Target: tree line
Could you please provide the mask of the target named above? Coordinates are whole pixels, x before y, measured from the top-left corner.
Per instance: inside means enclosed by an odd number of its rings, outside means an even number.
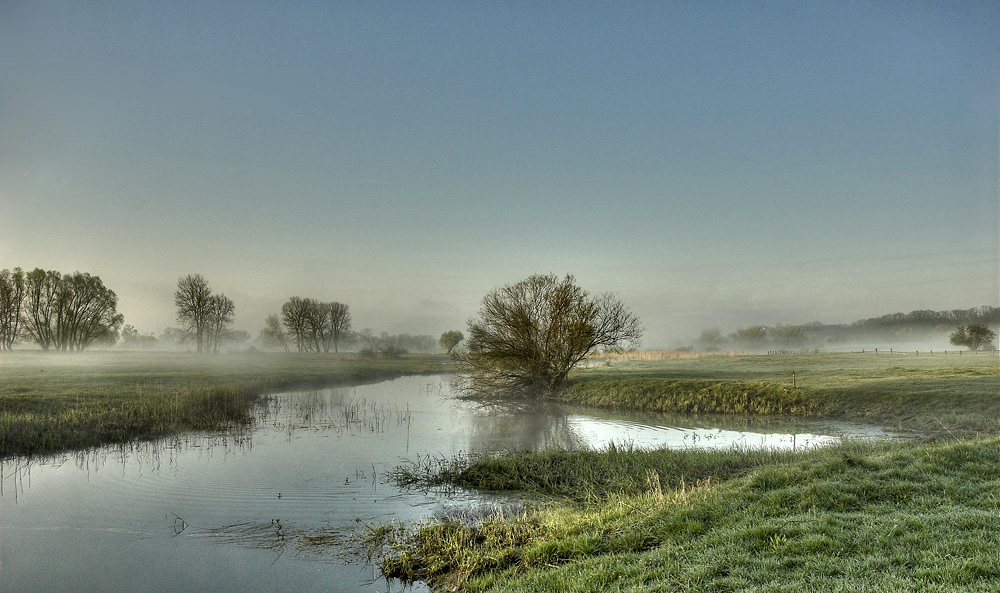
[[[35,342],[44,350],[83,350],[95,343],[115,343],[124,320],[123,315],[117,312],[118,299],[115,293],[104,285],[100,278],[87,273],[62,274],[56,271],[37,268],[29,272],[16,268],[0,270],[0,346],[8,351],[20,340]]]
[[[705,329],[695,344],[695,349],[706,351],[718,351],[730,349],[749,351],[761,351],[773,349],[798,349],[870,341],[874,340],[885,343],[913,341],[937,337],[945,337],[957,327],[981,327],[989,331],[990,326],[997,326],[1000,321],[1000,309],[989,305],[974,308],[939,311],[919,310],[908,313],[895,313],[856,321],[849,324],[825,324],[817,322],[795,325],[756,325],[740,328],[729,334],[724,334],[718,329]],[[970,335],[981,335],[981,330],[974,330]],[[956,345],[965,345],[952,341]]]
[[[292,297],[282,306],[280,319],[277,314],[269,315],[265,320],[265,327],[261,333],[262,338],[282,347],[286,352],[290,351],[289,342],[293,341],[297,352],[331,352],[339,352],[340,345],[350,331],[351,321],[349,306],[338,302],[323,302],[309,298],[296,297]]]
[[[110,345],[119,343],[126,348],[139,350],[192,346],[200,353],[219,352],[224,344],[241,344],[252,349],[250,333],[233,329],[235,302],[226,295],[215,293],[201,274],[190,274],[179,279],[173,296],[179,327],[168,327],[158,336],[142,335],[117,312],[117,296],[96,276],[85,273],[64,274],[38,269],[28,272],[15,268],[0,271],[0,349],[9,350],[19,342],[35,342],[44,350],[82,350],[95,343]],[[358,345],[360,356],[370,358],[396,358],[410,351],[431,352],[439,345],[449,351],[463,338],[460,332],[445,332],[439,341],[428,335],[374,333],[369,327],[357,332],[351,330],[351,315],[349,305],[293,296],[282,306],[281,313],[267,316],[257,346],[304,352],[339,352],[343,348]]]

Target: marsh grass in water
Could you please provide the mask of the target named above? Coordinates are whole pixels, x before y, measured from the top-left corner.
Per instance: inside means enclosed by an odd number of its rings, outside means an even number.
[[[582,502],[598,499],[610,493],[638,495],[648,491],[652,479],[659,488],[675,489],[706,480],[726,480],[766,465],[785,462],[795,458],[795,452],[771,449],[731,449],[716,451],[697,449],[644,449],[631,446],[611,444],[602,450],[545,450],[492,455],[459,455],[452,457],[425,457],[394,469],[389,475],[398,485],[406,487],[455,487],[495,492],[514,491],[534,497],[554,497]]]
[[[632,380],[621,378],[595,379],[573,383],[564,395],[565,399],[598,407],[621,407],[648,411],[699,414],[814,415],[819,407],[816,400],[803,391],[786,386],[763,381],[753,381],[644,378]]]
[[[576,476],[587,496],[547,503],[513,517],[507,516],[473,525],[445,521],[371,531],[370,544],[383,571],[394,577],[426,580],[442,589],[517,591],[758,590],[781,591],[995,591],[1000,583],[1000,555],[996,554],[1000,519],[1000,440],[994,438],[950,442],[887,444],[850,443],[795,453],[695,451],[649,453],[696,457],[692,461],[634,464],[635,452],[604,451],[588,455],[574,454],[583,466],[623,465],[620,474],[637,473],[628,485],[602,477],[608,470],[581,469]],[[551,453],[515,455],[523,471],[550,466]],[[532,490],[561,497],[567,489],[562,482],[540,479],[531,485]],[[504,475],[508,461],[491,460],[480,462]],[[499,482],[480,478],[483,487]]]

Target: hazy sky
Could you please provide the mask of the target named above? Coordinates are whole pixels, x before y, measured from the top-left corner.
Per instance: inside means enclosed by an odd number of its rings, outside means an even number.
[[[647,348],[674,346],[713,325],[727,332],[751,323],[845,322],[896,311],[966,308],[1000,301],[1000,154],[1000,2],[977,2],[326,2],[79,1],[5,0],[0,8],[0,266],[96,273],[118,294],[125,319],[146,334],[175,325],[172,294],[179,277],[198,272],[236,303],[236,326],[255,334],[291,295],[350,304],[356,329],[433,334],[464,327],[487,291],[537,273],[571,273],[590,292],[615,291],[645,323]]]

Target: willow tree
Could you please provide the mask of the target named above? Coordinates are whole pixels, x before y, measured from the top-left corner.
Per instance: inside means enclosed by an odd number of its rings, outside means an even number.
[[[104,285],[99,277],[79,272],[63,275],[56,271],[36,269],[23,275],[22,333],[45,350],[83,350],[96,342],[113,343],[118,337],[118,331],[124,320],[123,315],[117,312],[117,295]]]
[[[569,372],[590,353],[598,349],[617,350],[638,345],[642,331],[638,320],[617,297],[609,293],[594,297],[577,285],[571,274],[561,278],[551,274],[532,276],[518,283],[493,290],[483,299],[478,318],[469,322],[466,349],[457,356],[467,379],[465,387],[474,394],[488,395],[536,396],[554,393],[565,386]]]

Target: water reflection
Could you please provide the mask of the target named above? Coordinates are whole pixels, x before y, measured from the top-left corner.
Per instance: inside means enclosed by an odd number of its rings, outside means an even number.
[[[753,419],[687,418],[601,411],[546,404],[505,409],[485,408],[451,397],[448,376],[406,378],[374,385],[274,394],[257,411],[252,426],[225,434],[193,434],[39,458],[15,458],[0,462],[0,526],[2,533],[0,591],[100,590],[105,591],[172,591],[182,589],[225,591],[384,591],[401,583],[374,582],[371,567],[349,562],[334,546],[313,546],[314,541],[343,542],[358,525],[391,520],[409,521],[479,505],[489,508],[504,501],[467,492],[434,493],[398,490],[387,478],[391,469],[421,455],[448,456],[469,452],[559,448],[602,447],[612,441],[644,446],[720,446],[734,434],[792,448],[851,435],[847,427],[763,423]]]

